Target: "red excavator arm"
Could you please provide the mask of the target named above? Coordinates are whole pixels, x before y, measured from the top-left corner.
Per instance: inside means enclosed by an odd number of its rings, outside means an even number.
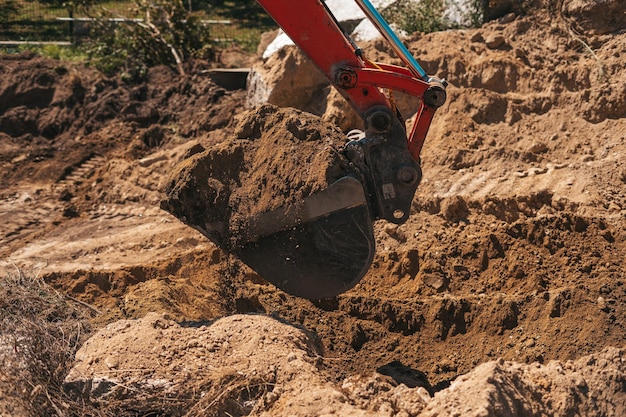
[[[415,60],[368,0],[355,0],[407,67],[371,62],[360,48],[344,33],[331,12],[322,0],[257,0],[298,46],[304,51],[363,118],[365,131],[345,144],[338,154],[341,158],[342,176],[323,190],[299,199],[292,199],[288,205],[247,217],[244,225],[231,230],[229,220],[216,217],[219,207],[212,211],[211,200],[197,204],[198,196],[210,196],[214,190],[203,190],[212,182],[194,179],[194,163],[217,156],[210,152],[183,166],[180,184],[174,182],[169,189],[165,207],[240,259],[264,278],[288,293],[311,299],[330,298],[348,290],[358,283],[368,270],[375,254],[373,221],[380,219],[399,224],[407,221],[415,192],[421,180],[420,152],[435,110],[445,102],[445,81],[429,77]],[[396,90],[418,97],[420,103],[413,129],[407,137],[404,120],[384,90]],[[207,168],[196,171],[211,175],[212,163]]]
[[[380,89],[399,91],[422,99],[417,114],[414,126],[407,140],[409,150],[413,158],[417,161],[436,108],[441,106],[445,101],[445,81],[428,77],[384,21],[368,0],[355,0],[372,22],[389,42],[401,59],[407,64],[407,68],[369,61],[364,56],[363,51],[350,40],[322,0],[302,0],[295,3],[291,0],[257,0],[284,31],[318,67],[330,81],[363,117],[372,108],[379,105],[384,105],[395,111],[388,98]]]

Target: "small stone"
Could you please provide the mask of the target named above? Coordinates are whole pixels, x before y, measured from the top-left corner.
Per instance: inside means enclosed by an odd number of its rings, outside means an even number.
[[[421,399],[426,403],[430,402],[432,400],[432,396],[431,398],[430,394],[426,388],[419,386],[418,388],[417,386],[416,392]]]
[[[498,21],[498,23],[502,24],[506,24],[510,23],[514,21],[516,17],[515,13],[511,12],[501,17]]]
[[[485,41],[486,46],[491,49],[497,49],[502,46],[505,42],[505,40],[503,36],[499,35],[490,35]]]
[[[536,143],[531,146],[529,150],[531,153],[538,154],[544,153],[548,151],[549,150],[547,146],[543,143]]]
[[[482,35],[480,32],[476,32],[471,36],[470,40],[473,42],[481,42],[484,40]]]
[[[387,224],[384,229],[385,233],[386,233],[391,237],[395,239],[397,236],[397,234],[398,226],[393,224]]]
[[[621,211],[621,207],[617,204],[615,202],[611,202],[610,204],[609,202],[608,210],[612,212],[619,212]]]
[[[109,357],[105,358],[105,365],[110,369],[115,369],[119,367],[119,358],[115,356],[107,356]]]
[[[139,160],[139,165],[143,167],[147,167],[157,162],[163,161],[167,159],[166,155],[152,155],[146,157]]]
[[[441,291],[447,288],[449,281],[448,277],[442,273],[427,273],[429,274],[424,274],[423,279],[424,283],[437,291]]]
[[[443,217],[448,221],[452,223],[458,223],[462,221],[466,221],[469,214],[469,209],[466,201],[460,196],[453,196],[442,201],[441,206],[441,212]]]

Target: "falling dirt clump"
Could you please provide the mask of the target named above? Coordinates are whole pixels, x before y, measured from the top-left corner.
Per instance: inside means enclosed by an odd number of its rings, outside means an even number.
[[[285,206],[296,204],[311,195],[326,188],[345,174],[346,161],[339,150],[347,139],[334,125],[323,123],[313,115],[293,109],[265,105],[241,115],[233,126],[230,138],[206,149],[195,147],[194,153],[177,166],[165,190],[167,197],[160,206],[189,225],[199,230],[221,247],[228,249],[235,247],[241,238],[245,238],[247,225],[255,216]]]

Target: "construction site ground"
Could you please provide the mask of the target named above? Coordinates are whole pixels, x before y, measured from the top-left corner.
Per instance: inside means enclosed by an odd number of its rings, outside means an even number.
[[[435,117],[422,153],[423,180],[415,196],[409,221],[400,226],[375,222],[376,254],[371,270],[356,287],[332,300],[313,302],[283,293],[198,232],[160,208],[164,188],[175,166],[199,145],[206,149],[236,137],[238,117],[265,117],[247,108],[247,91],[222,89],[208,74],[209,63],[192,62],[183,77],[165,66],[150,69],[146,82],[130,85],[81,64],[57,61],[26,53],[0,56],[0,266],[7,275],[17,270],[41,277],[49,287],[91,308],[94,340],[87,342],[70,374],[71,384],[99,377],[156,391],[150,395],[109,388],[106,394],[120,401],[147,399],[125,409],[149,411],[151,396],[165,386],[169,395],[196,399],[181,408],[162,408],[164,415],[368,415],[377,416],[626,415],[626,44],[625,28],[604,27],[582,12],[570,16],[543,11],[489,23],[480,28],[411,35],[405,42],[427,72],[448,80],[448,100]],[[362,45],[370,60],[400,64],[381,40]],[[265,65],[260,58],[233,52],[231,66]],[[296,147],[293,155],[305,164],[311,158]],[[203,413],[200,392],[214,393],[214,403],[205,400]],[[97,404],[99,394],[77,384]],[[145,379],[167,381],[148,389]],[[320,130],[332,122],[319,118]],[[610,3],[623,14],[619,0]],[[273,57],[272,65],[289,62]]]

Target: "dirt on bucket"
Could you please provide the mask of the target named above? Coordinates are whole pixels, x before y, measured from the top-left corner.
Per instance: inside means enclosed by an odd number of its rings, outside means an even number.
[[[322,122],[314,115],[293,109],[265,105],[241,115],[233,126],[230,138],[206,149],[201,146],[195,146],[175,169],[165,190],[166,198],[160,206],[187,224],[199,230],[225,250],[236,249],[246,237],[245,231],[250,220],[260,214],[299,202],[319,191],[323,190],[347,173],[347,161],[340,151],[346,140],[345,135],[332,124]]]

